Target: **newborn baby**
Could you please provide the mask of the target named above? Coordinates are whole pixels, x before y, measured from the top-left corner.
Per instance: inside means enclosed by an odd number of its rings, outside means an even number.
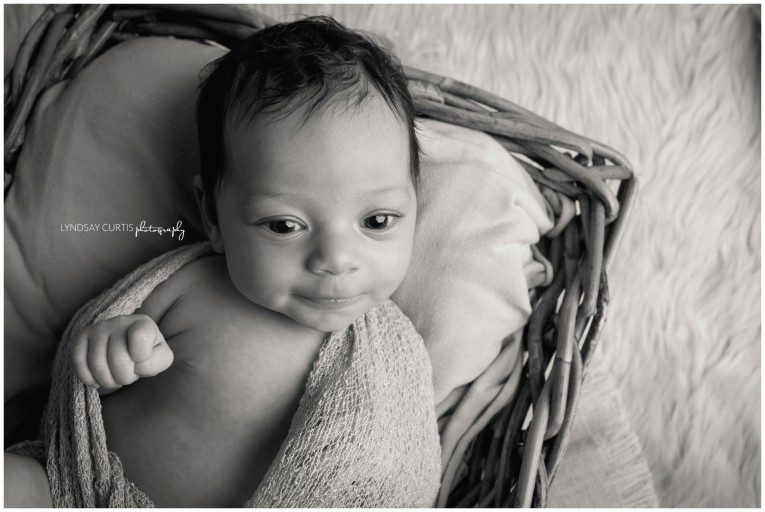
[[[109,448],[120,457],[127,477],[159,507],[230,507],[243,505],[258,486],[280,450],[300,402],[312,366],[329,333],[346,329],[355,320],[386,302],[405,277],[412,252],[416,215],[416,187],[419,169],[419,148],[414,129],[414,112],[404,73],[396,59],[367,39],[326,18],[311,18],[265,29],[219,60],[201,87],[197,110],[202,173],[194,178],[198,205],[214,254],[188,263],[154,290],[134,315],[120,316],[91,325],[78,338],[72,351],[73,366],[84,384],[99,387]],[[429,422],[438,447],[434,411],[422,411],[422,422]]]

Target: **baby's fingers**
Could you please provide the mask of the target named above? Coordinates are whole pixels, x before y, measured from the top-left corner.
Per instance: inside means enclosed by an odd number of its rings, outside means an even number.
[[[174,359],[173,352],[163,338],[161,338],[162,341],[154,347],[150,358],[142,362],[135,364],[135,373],[140,377],[149,377],[157,375],[167,369],[172,363]]]
[[[72,364],[78,378],[86,385],[91,387],[98,388],[99,386],[88,367],[88,338],[87,331],[84,331],[76,340],[72,350]]]
[[[91,373],[95,379],[97,385],[111,388],[120,386],[114,379],[109,367],[107,351],[109,343],[109,338],[108,334],[94,334],[89,337],[88,344],[87,363]]]
[[[150,318],[143,315],[138,315],[134,322],[130,325],[127,331],[127,340],[129,353],[133,361],[137,363],[148,360],[152,355],[155,346],[165,341],[155,322]]]
[[[132,358],[128,350],[127,342],[124,336],[117,332],[113,332],[109,338],[108,348],[107,353],[109,369],[114,380],[118,385],[127,385],[136,381],[139,377],[135,374],[134,367],[135,363]]]

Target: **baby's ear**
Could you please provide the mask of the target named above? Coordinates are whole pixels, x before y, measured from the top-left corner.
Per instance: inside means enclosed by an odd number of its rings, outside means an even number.
[[[216,208],[211,198],[208,197],[205,191],[200,174],[196,174],[193,179],[193,185],[195,197],[204,228],[214,250],[221,254],[225,252],[223,246],[220,230],[218,224]]]

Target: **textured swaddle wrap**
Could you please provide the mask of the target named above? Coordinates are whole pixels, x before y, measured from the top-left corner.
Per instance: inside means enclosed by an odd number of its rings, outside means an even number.
[[[331,333],[319,352],[285,441],[265,477],[245,506],[260,507],[432,507],[440,484],[440,448],[436,421],[430,362],[422,340],[407,317],[389,300],[359,318],[345,330]],[[71,343],[87,325],[122,314],[132,314],[159,283],[189,262],[212,252],[208,242],[182,247],[158,257],[140,267],[78,311],[66,329],[54,363],[51,392],[43,418],[40,440],[20,443],[10,448],[11,452],[33,456],[46,466],[54,507],[151,507],[152,501],[125,477],[118,455],[108,451],[98,392],[81,383],[73,371],[69,356]]]

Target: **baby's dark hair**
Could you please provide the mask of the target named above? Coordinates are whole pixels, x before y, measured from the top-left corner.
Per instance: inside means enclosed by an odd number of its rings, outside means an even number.
[[[415,113],[412,99],[407,88],[407,80],[401,64],[397,58],[370,38],[347,28],[328,16],[314,16],[294,22],[277,24],[259,31],[224,56],[209,64],[205,71],[209,73],[200,86],[197,107],[197,120],[200,148],[202,183],[211,202],[226,165],[224,135],[227,122],[237,126],[244,121],[251,122],[259,115],[280,113],[286,116],[305,105],[304,120],[315,111],[332,104],[360,104],[375,89],[408,129],[410,148],[410,170],[413,183],[417,186],[419,177],[420,149],[414,126]]]

